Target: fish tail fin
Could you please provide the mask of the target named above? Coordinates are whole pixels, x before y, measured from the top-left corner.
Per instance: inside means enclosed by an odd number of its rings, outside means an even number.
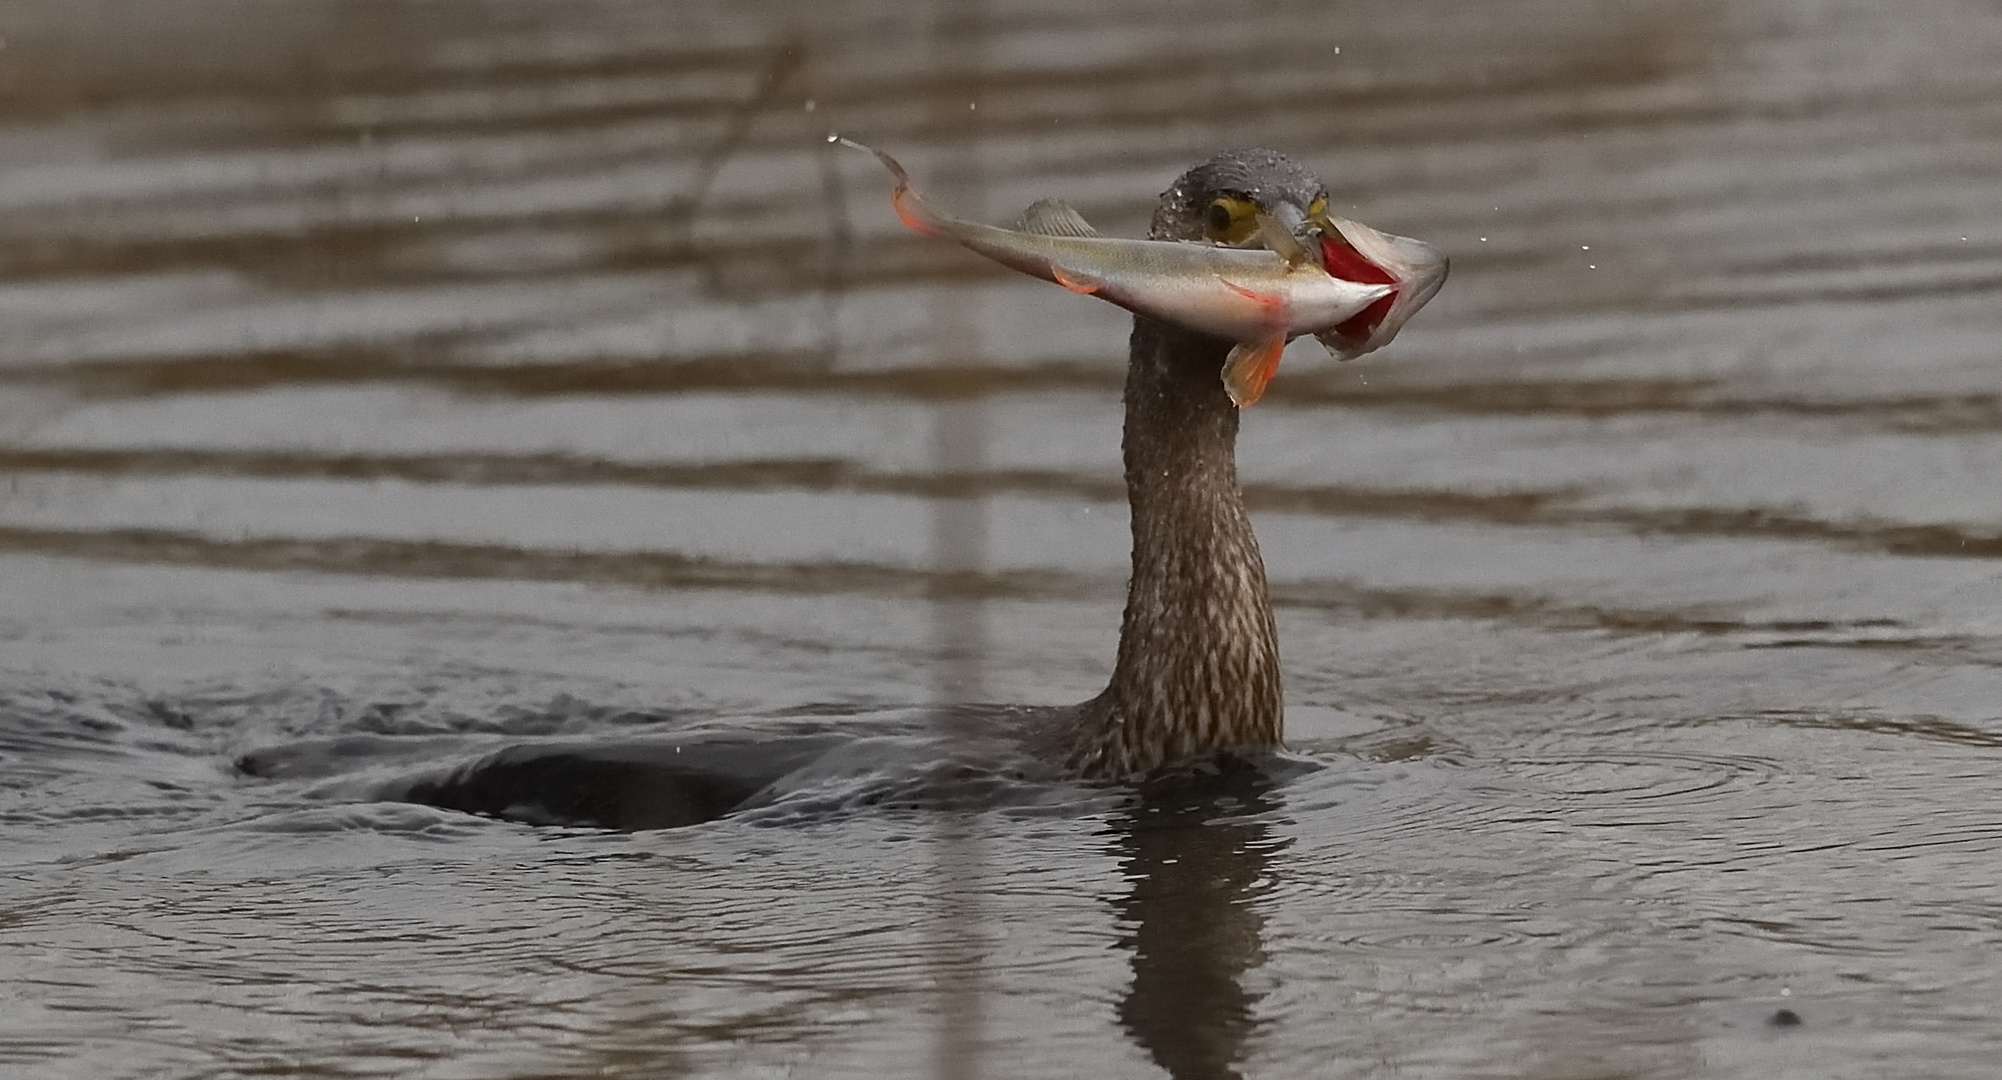
[[[841,136],[833,136],[834,140],[845,146],[873,154],[889,171],[896,183],[892,196],[892,206],[901,221],[909,228],[928,235],[937,235],[946,231],[947,218],[928,203],[912,188],[909,175],[900,162],[885,152]]]
[[[1234,404],[1241,409],[1256,403],[1262,396],[1276,372],[1285,344],[1284,335],[1276,335],[1261,341],[1237,344],[1230,352],[1222,371],[1222,379],[1226,390]]]

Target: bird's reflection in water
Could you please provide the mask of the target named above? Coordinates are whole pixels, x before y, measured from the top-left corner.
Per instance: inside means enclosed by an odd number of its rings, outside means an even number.
[[[1134,807],[1115,821],[1116,847],[1131,888],[1115,905],[1132,955],[1133,981],[1118,1014],[1129,1035],[1175,1080],[1238,1078],[1246,1041],[1253,1028],[1257,995],[1245,987],[1245,975],[1263,961],[1262,920],[1253,903],[1267,879],[1269,859],[1287,846],[1255,818],[1274,807],[1273,778],[1254,764],[1227,758],[1218,769],[1157,779],[1144,784]]]

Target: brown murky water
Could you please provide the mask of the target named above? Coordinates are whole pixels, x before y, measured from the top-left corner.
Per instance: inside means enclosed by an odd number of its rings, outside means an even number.
[[[1988,1077],[2002,1057],[2002,169],[2002,5],[1984,2],[1046,4],[467,3],[25,0],[0,9],[0,1071],[30,1077],[892,1075],[1271,1077]],[[366,734],[418,757],[522,738],[889,712],[957,692],[1028,704],[1086,698],[1109,670],[1127,547],[1117,453],[1124,317],[897,228],[875,165],[822,141],[835,128],[895,150],[949,207],[998,220],[1046,194],[1129,236],[1178,170],[1224,145],[1271,144],[1320,168],[1342,213],[1449,250],[1455,277],[1389,351],[1339,368],[1300,348],[1247,422],[1240,459],[1278,596],[1296,777],[1201,800],[1078,788],[974,816],[854,806],[636,835],[530,829],[236,774],[236,754],[289,741]]]

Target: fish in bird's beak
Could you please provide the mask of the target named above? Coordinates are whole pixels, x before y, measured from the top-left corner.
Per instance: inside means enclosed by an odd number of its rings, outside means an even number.
[[[1142,316],[1168,322],[1234,342],[1221,374],[1227,393],[1240,408],[1256,402],[1272,377],[1288,340],[1340,326],[1395,294],[1391,277],[1363,283],[1326,272],[1319,257],[1319,231],[1306,213],[1290,205],[1256,213],[1257,230],[1243,244],[1226,246],[1176,240],[1129,240],[1102,236],[1068,205],[1048,198],[1030,206],[1014,229],[961,220],[936,209],[913,188],[907,173],[894,157],[850,140],[838,141],[875,156],[894,179],[892,207],[904,224],[924,234],[948,238],[1006,267],[1118,305]]]
[[[1383,233],[1360,223],[1320,213],[1312,219],[1324,267],[1331,276],[1357,283],[1394,285],[1395,291],[1374,301],[1360,313],[1330,329],[1313,335],[1338,360],[1350,360],[1388,344],[1411,316],[1436,294],[1446,279],[1449,267],[1447,256],[1427,244],[1407,237]]]
[[[1127,240],[1101,236],[1074,209],[1054,199],[1032,204],[1016,228],[995,227],[955,218],[930,205],[912,186],[904,168],[892,156],[835,135],[841,143],[874,155],[895,180],[891,206],[906,225],[922,233],[948,238],[1007,267],[1152,318],[1232,341],[1221,375],[1226,392],[1240,408],[1256,403],[1274,374],[1287,341],[1312,333],[1340,360],[1360,355],[1386,344],[1406,320],[1437,291],[1445,275],[1445,259],[1428,246],[1276,200],[1270,210],[1252,206],[1256,230],[1231,245],[1175,240]]]

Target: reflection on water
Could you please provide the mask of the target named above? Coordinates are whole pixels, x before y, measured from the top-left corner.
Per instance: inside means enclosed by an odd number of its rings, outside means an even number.
[[[491,1],[29,1],[0,6],[0,890],[0,1072],[39,1076],[860,1075],[977,1068],[981,1075],[1989,1077],[1998,1056],[1996,750],[2001,696],[2002,248],[2002,9],[1959,3],[1418,2],[938,6]],[[1347,366],[1298,350],[1245,424],[1239,462],[1278,600],[1291,744],[1319,768],[1232,796],[1018,783],[983,813],[926,813],[878,762],[778,811],[649,835],[538,830],[363,798],[374,786],[523,742],[595,746],[710,729],[905,737],[913,706],[939,699],[1066,704],[1096,692],[1110,663],[1129,545],[1118,461],[1122,316],[900,228],[875,165],[823,141],[834,129],[894,150],[944,203],[998,223],[1039,197],[1063,197],[1110,234],[1137,235],[1161,186],[1220,147],[1270,144],[1324,173],[1341,214],[1442,246],[1455,279],[1388,351]],[[285,759],[300,770],[252,776],[231,763]]]
[[[1272,839],[1257,817],[1277,809],[1266,776],[1236,765],[1222,777],[1173,778],[1142,786],[1138,803],[1113,822],[1129,892],[1114,903],[1125,935],[1120,944],[1132,952],[1132,984],[1118,1011],[1120,1023],[1151,1058],[1177,1080],[1241,1077],[1258,997],[1246,986],[1246,973],[1262,961],[1261,921],[1255,906],[1270,860],[1288,845]]]

